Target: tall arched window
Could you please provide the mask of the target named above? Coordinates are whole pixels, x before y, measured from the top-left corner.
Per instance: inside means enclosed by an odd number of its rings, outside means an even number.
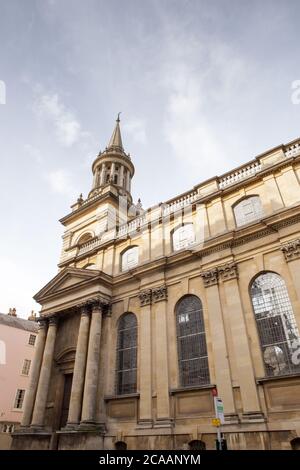
[[[233,208],[237,227],[238,226],[241,226],[249,223],[259,219],[263,217],[263,212],[261,202],[259,196],[255,195],[256,196],[250,196],[241,200],[241,201],[235,204]]]
[[[81,235],[77,243],[77,244],[81,246],[82,245],[87,242],[93,239],[93,235],[90,233],[86,233],[82,235]]]
[[[173,231],[172,235],[173,251],[177,251],[181,249],[186,248],[191,245],[195,242],[195,237],[194,228],[192,223],[188,223],[178,228]]]
[[[132,313],[126,313],[120,317],[118,324],[117,349],[116,378],[116,391],[118,395],[132,393],[136,393],[137,379],[137,325],[136,316]]]
[[[255,278],[250,287],[250,292],[257,325],[266,373],[269,376],[274,376],[290,374],[300,371],[300,338],[294,315],[286,286],[284,281],[279,274],[271,272],[266,272]]]
[[[177,337],[178,353],[180,377],[181,386],[205,385],[210,383],[207,349],[202,305],[200,299],[193,295],[187,295],[180,300],[176,307]]]
[[[139,248],[136,246],[127,249],[122,253],[121,258],[121,270],[122,272],[133,268],[138,265],[138,260]]]

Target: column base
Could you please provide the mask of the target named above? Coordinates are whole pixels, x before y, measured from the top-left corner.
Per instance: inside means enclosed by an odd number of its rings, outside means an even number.
[[[225,414],[225,421],[224,425],[237,424],[240,422],[238,414],[232,413],[228,414]]]
[[[106,428],[104,423],[98,423],[94,422],[82,421],[77,427],[75,430],[80,431],[93,431],[102,432],[102,433],[106,432]]]
[[[153,427],[153,421],[150,419],[142,419],[140,420],[139,420],[137,425],[136,428],[137,429],[149,429]]]
[[[241,419],[241,423],[262,423],[266,421],[264,414],[260,412],[246,412],[242,414]]]
[[[169,418],[158,418],[155,422],[153,426],[155,428],[172,428],[174,423],[172,422],[174,421]]]

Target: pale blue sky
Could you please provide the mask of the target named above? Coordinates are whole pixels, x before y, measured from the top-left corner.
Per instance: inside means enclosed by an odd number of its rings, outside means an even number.
[[[130,152],[136,168],[133,184],[134,200],[140,196],[145,207],[167,199],[214,175],[223,173],[278,144],[290,141],[300,135],[300,106],[291,103],[292,82],[300,79],[299,52],[300,1],[184,0],[0,0],[0,80],[5,82],[7,90],[6,105],[0,104],[0,167],[1,183],[0,206],[2,222],[0,236],[0,311],[5,312],[11,307],[16,307],[19,314],[27,316],[32,308],[39,310],[31,296],[57,273],[62,231],[58,219],[69,212],[69,206],[82,191],[85,197],[92,182],[91,163],[100,149],[105,147],[112,131],[117,112],[121,111],[123,141],[126,151]]]

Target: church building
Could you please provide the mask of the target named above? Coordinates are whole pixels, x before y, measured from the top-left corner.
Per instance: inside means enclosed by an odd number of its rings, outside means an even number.
[[[135,172],[134,163],[123,147],[119,117],[109,143],[92,164],[93,182],[87,198],[80,196],[67,215],[60,220],[65,229],[58,274],[33,297],[41,306],[34,364],[32,363],[30,385],[25,395],[22,427],[13,434],[12,449],[215,449],[216,436],[214,398],[216,394],[223,401],[224,413],[220,429],[229,449],[289,449],[300,447],[300,139],[272,148],[245,164],[221,176],[200,183],[187,192],[148,209],[143,209],[141,202],[132,202],[131,183]]]

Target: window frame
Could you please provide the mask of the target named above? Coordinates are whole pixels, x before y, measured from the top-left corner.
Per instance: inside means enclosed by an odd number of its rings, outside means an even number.
[[[252,194],[250,195],[246,195],[239,199],[232,205],[232,209],[236,228],[244,227],[245,226],[252,223],[256,222],[260,220],[264,217],[264,211],[260,195],[258,194]],[[244,213],[243,215],[243,219],[244,221],[242,223],[238,221],[238,217],[236,213],[236,210],[238,206],[242,204],[246,201],[251,199],[255,199],[255,200],[259,201],[260,207],[255,217],[251,218],[248,221]]]
[[[124,312],[119,318],[116,327],[116,353],[115,376],[115,392],[117,396],[133,394],[137,394],[138,356],[138,324],[136,315],[132,312]],[[133,344],[128,347],[124,347],[124,342],[126,337],[124,333],[129,330],[135,330],[130,338],[130,342],[134,338]],[[129,368],[125,368],[123,363],[125,354],[124,355],[125,350],[129,354],[131,363]],[[134,381],[124,385],[124,373],[132,374]],[[127,327],[122,325],[129,316],[133,319],[133,326]],[[123,365],[120,367],[121,360]],[[129,390],[125,388],[129,386]],[[132,389],[130,390],[131,385]]]
[[[34,348],[36,341],[36,339],[37,335],[32,333],[29,336],[28,341],[28,345],[33,346]],[[32,339],[33,338],[35,339]]]
[[[298,343],[298,347],[295,346],[294,352],[300,350],[300,334],[295,315],[292,303],[284,277],[278,273],[273,271],[261,271],[252,278],[249,284],[249,296],[256,328],[261,357],[266,378],[287,377],[296,373],[300,373],[300,365],[293,365],[288,354],[292,355],[291,351],[292,345]],[[259,294],[263,301],[255,305],[254,298],[258,298],[258,294],[254,297],[253,290],[255,287],[255,282],[260,278],[268,274],[277,277],[279,291],[275,292],[272,286],[273,292],[269,293],[269,297],[267,300],[267,293]],[[268,340],[273,335],[273,343],[263,342],[263,339]],[[270,355],[265,357],[265,352],[269,348]],[[279,358],[279,350],[274,350],[277,346],[281,351],[281,358]],[[283,358],[287,361],[285,368],[283,368],[284,363]],[[286,332],[290,327],[290,335]],[[259,311],[265,307],[265,312]],[[278,373],[275,373],[277,367],[279,368]],[[293,340],[291,338],[292,334],[295,336]],[[273,353],[270,351],[273,347]],[[266,326],[262,326],[265,322]],[[259,314],[262,314],[260,319]]]
[[[23,362],[22,370],[21,375],[28,376],[29,376],[31,367],[31,362],[33,362],[29,359],[24,359]]]
[[[177,252],[181,250],[188,249],[188,247],[193,246],[196,242],[196,234],[195,227],[193,222],[187,222],[179,225],[178,225],[171,230],[171,242],[172,250],[173,252]],[[174,236],[179,230],[183,229],[188,226],[192,226],[193,240],[194,241],[188,241],[187,244],[184,245],[179,247],[180,248],[175,248],[174,237]]]
[[[26,392],[26,389],[19,389],[19,387],[16,391],[14,402],[14,404],[13,409],[19,411],[23,409],[24,400]],[[21,406],[16,406],[16,405],[20,405]],[[23,392],[25,393],[22,393]]]
[[[203,310],[203,305],[201,299],[197,296],[193,294],[187,294],[179,299],[175,306],[176,338],[177,348],[178,370],[178,375],[180,387],[183,388],[210,386],[211,385],[208,353],[205,324]],[[198,328],[196,331],[191,329],[191,331],[185,334],[181,334],[179,317],[185,317],[185,321],[191,321],[188,317],[189,313],[194,315],[195,313],[199,316],[198,320],[195,316],[191,320],[198,324]],[[187,364],[187,369],[191,370],[190,365],[193,365],[193,361],[198,362],[198,370],[199,374],[203,373],[205,377],[205,380],[197,380],[192,375],[188,375],[182,365]],[[187,308],[183,311],[180,311],[181,305],[189,298],[194,299],[195,302],[198,302],[198,308]],[[189,353],[191,357],[184,358]],[[197,346],[199,350],[199,354],[198,355]],[[184,345],[185,351],[182,350]],[[193,350],[193,345],[196,348]]]
[[[133,269],[138,266],[139,262],[139,246],[137,245],[131,245],[133,246],[126,247],[120,254],[120,272],[127,272],[132,269]],[[133,263],[135,264],[129,265],[127,260],[127,266],[125,269],[123,266],[123,258],[130,250],[136,250],[136,262]]]

